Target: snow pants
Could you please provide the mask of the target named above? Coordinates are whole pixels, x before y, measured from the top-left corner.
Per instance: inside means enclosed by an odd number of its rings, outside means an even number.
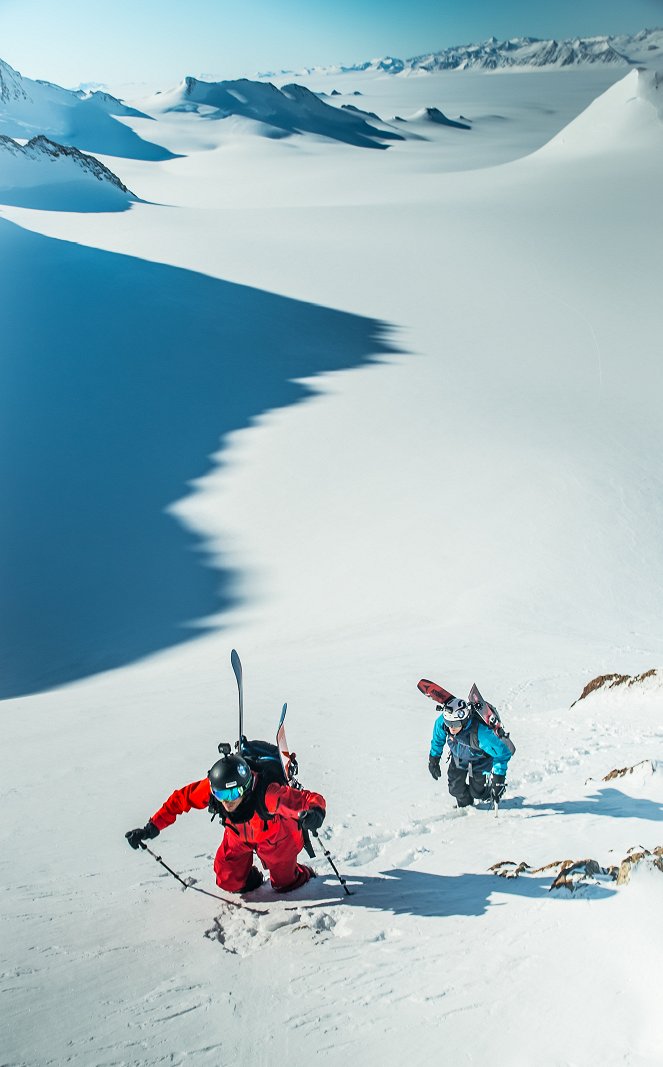
[[[297,858],[304,845],[302,833],[295,820],[277,816],[268,823],[268,831],[256,842],[248,841],[243,825],[239,824],[236,829],[226,826],[223,839],[215,857],[214,864],[217,885],[226,891],[237,892],[243,889],[252,866],[254,851],[269,873],[272,886],[276,891],[287,891],[308,878],[307,869],[298,866]]]
[[[458,768],[451,759],[448,766],[448,786],[450,794],[456,798],[459,807],[470,806],[476,800],[486,800],[490,794],[490,789],[487,778],[483,770],[472,769],[473,773],[469,775],[470,768]]]

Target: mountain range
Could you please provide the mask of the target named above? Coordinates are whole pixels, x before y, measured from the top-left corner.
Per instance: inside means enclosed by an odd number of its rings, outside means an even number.
[[[531,37],[518,37],[502,41],[492,37],[482,43],[457,45],[442,50],[422,54],[406,59],[388,56],[345,66],[308,68],[300,73],[320,73],[324,70],[334,73],[358,72],[376,70],[395,75],[423,74],[443,70],[473,70],[492,71],[505,69],[554,67],[560,68],[599,64],[636,65],[658,58],[657,53],[663,56],[663,29],[646,29],[634,35],[579,37],[559,41],[554,39],[542,40]]]

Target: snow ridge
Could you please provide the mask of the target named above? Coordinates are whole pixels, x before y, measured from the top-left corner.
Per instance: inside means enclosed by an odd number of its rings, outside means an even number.
[[[5,103],[15,100],[30,100],[23,85],[23,80],[20,74],[4,61],[0,59],[0,100]]]
[[[294,134],[309,133],[330,138],[360,147],[385,148],[383,140],[403,140],[402,136],[392,130],[379,129],[365,121],[361,114],[338,109],[325,103],[317,94],[299,84],[288,84],[278,89],[274,84],[244,79],[208,82],[187,76],[178,88],[169,93],[159,94],[160,106],[166,112],[196,112],[207,119],[226,119],[232,117],[251,120],[262,125],[262,132],[269,137],[284,137]]]
[[[131,195],[130,191],[110,169],[94,157],[86,155],[75,148],[59,144],[42,135],[32,138],[24,147],[10,138],[0,134],[0,148],[12,155],[36,161],[65,159],[69,160],[87,176],[91,176],[99,181],[107,182],[124,193]]]

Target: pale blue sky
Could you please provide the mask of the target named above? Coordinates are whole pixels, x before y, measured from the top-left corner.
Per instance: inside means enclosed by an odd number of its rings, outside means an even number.
[[[388,54],[404,57],[457,44],[510,36],[561,37],[630,32],[663,24],[663,0],[519,0],[506,0],[501,5],[489,0],[234,0],[113,0],[0,0],[0,56],[26,76],[41,78],[69,86],[88,81],[113,83],[147,81],[168,88],[187,74],[236,77],[269,70],[354,62]]]

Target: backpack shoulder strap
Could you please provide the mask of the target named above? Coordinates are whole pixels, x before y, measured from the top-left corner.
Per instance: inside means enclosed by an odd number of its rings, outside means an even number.
[[[265,796],[268,786],[274,782],[281,785],[285,784],[282,767],[279,759],[265,759],[257,761],[247,760],[252,769],[258,774],[254,795],[255,810],[265,823],[274,818],[274,813],[269,812],[266,806]]]
[[[468,740],[471,748],[480,751],[482,751],[479,741],[478,732],[481,720],[473,712],[468,736]]]

